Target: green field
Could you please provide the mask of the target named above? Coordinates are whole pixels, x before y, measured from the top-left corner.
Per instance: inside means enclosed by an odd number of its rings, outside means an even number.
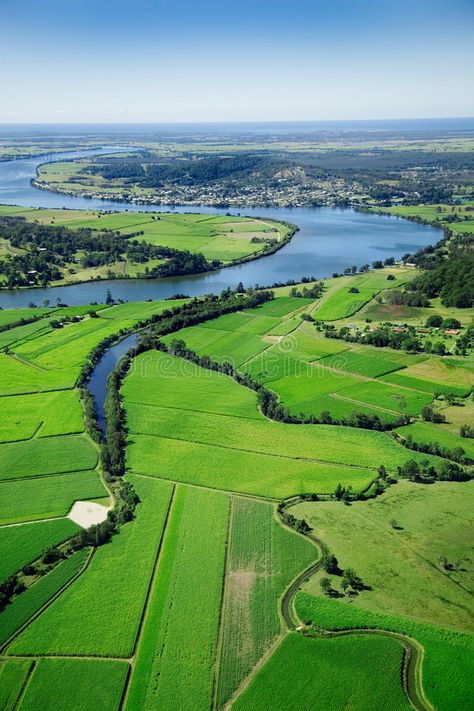
[[[13,711],[17,700],[26,681],[33,663],[32,660],[22,659],[14,659],[12,658],[0,663],[0,707],[5,711]]]
[[[420,643],[424,650],[422,666],[422,682],[424,691],[430,701],[438,708],[444,711],[455,711],[472,708],[474,701],[472,682],[474,671],[474,636],[431,625],[418,623],[403,617],[375,613],[319,596],[315,596],[300,592],[296,599],[296,609],[300,618],[322,629],[375,628],[405,634]]]
[[[45,391],[55,391],[74,387],[77,379],[78,373],[76,368],[66,367],[60,370],[46,370],[35,367],[34,365],[13,356],[0,353],[0,366],[3,378],[0,383],[0,396],[5,395],[11,395],[19,393],[33,393]]]
[[[368,484],[374,476],[373,469],[385,462],[388,468],[394,468],[417,453],[409,453],[385,433],[330,426],[295,426],[272,422],[258,415],[254,418],[243,418],[238,395],[243,393],[249,407],[256,396],[226,376],[203,369],[163,353],[153,352],[140,355],[133,371],[125,380],[123,390],[130,434],[127,456],[128,467],[134,472],[208,487],[280,498],[300,492],[331,492],[338,483],[350,484],[356,489]],[[234,416],[220,415],[226,404],[238,403]],[[144,392],[149,406],[144,406]]]
[[[408,415],[418,415],[424,406],[428,404],[432,401],[432,396],[427,393],[418,392],[405,388],[398,388],[379,381],[371,380],[344,389],[340,394],[345,398],[359,402],[390,410],[396,413],[404,413]]]
[[[135,669],[132,678],[127,708],[132,709],[152,708],[169,709],[184,708],[195,711],[210,707],[213,688],[213,666],[215,660],[222,591],[228,519],[229,499],[223,494],[200,491],[179,486],[176,491],[158,566],[157,577],[151,596],[144,635],[141,642]]]
[[[474,460],[474,439],[470,438],[462,437],[448,429],[448,426],[419,421],[409,425],[396,429],[397,433],[403,437],[410,435],[414,443],[428,444],[437,443],[442,447],[450,451],[460,448],[462,448],[469,459]]]
[[[121,656],[131,655],[138,629],[153,565],[157,552],[171,492],[171,485],[150,479],[133,480],[142,501],[135,521],[123,527],[110,543],[97,549],[87,569],[72,587],[68,588],[49,608],[20,635],[11,648],[13,654],[30,654]]]
[[[66,698],[68,707],[78,711],[96,711],[96,709],[118,709],[128,670],[128,664],[124,662],[81,659],[43,659],[38,660],[19,708],[25,711],[35,711],[39,708],[45,711],[56,711],[64,706]]]
[[[292,709],[409,711],[401,679],[403,649],[398,639],[380,635],[309,636],[286,628],[282,595],[297,578],[299,589],[289,608],[296,621],[322,628],[373,627],[408,635],[423,647],[422,685],[432,705],[441,711],[471,709],[474,573],[471,550],[473,481],[417,484],[402,479],[372,499],[344,502],[331,498],[338,484],[360,491],[369,487],[382,463],[392,476],[410,459],[440,467],[444,460],[408,449],[387,432],[330,424],[287,424],[262,415],[256,392],[221,374],[153,349],[137,356],[120,386],[126,431],[126,476],[140,496],[134,519],[120,526],[108,543],[76,552],[44,574],[24,577],[28,587],[0,612],[0,707],[7,709],[149,709],[202,711]],[[398,274],[390,287],[404,283],[405,271],[395,268],[327,282],[322,301],[292,297],[288,286],[276,291],[281,296],[257,308],[220,317],[166,336],[163,340],[183,339],[190,349],[217,360],[228,360],[273,390],[292,413],[319,416],[324,409],[340,420],[358,411],[393,423],[400,412],[413,415],[414,421],[396,432],[423,444],[435,441],[447,449],[462,447],[474,459],[473,440],[459,437],[459,426],[472,423],[473,406],[470,397],[453,406],[439,396],[434,405],[447,419],[439,426],[418,419],[422,407],[444,391],[467,395],[474,382],[471,361],[460,357],[439,358],[365,346],[328,338],[301,314],[325,309],[363,322],[365,310],[355,314],[353,300],[386,288],[386,273]],[[79,527],[65,517],[75,501],[94,501],[108,497],[99,463],[99,447],[85,434],[82,407],[74,384],[90,353],[100,341],[176,304],[166,301],[95,306],[100,318],[90,318],[87,307],[64,308],[60,314],[85,316],[82,321],[51,330],[48,315],[36,325],[8,331],[13,353],[0,353],[0,581],[41,557],[44,550],[73,536]],[[341,575],[317,571],[305,580],[298,578],[320,555],[320,540],[337,557],[340,569],[354,568],[365,584],[356,594],[343,594]],[[140,214],[83,215],[80,211],[39,212],[40,219],[116,224],[114,229],[128,230]],[[281,523],[275,502],[300,494],[321,494],[320,500],[294,500],[286,511],[309,524],[314,542]],[[231,230],[226,219],[189,215],[186,230]],[[227,247],[254,234],[252,220],[228,236]],[[181,216],[170,215],[170,239],[179,239]],[[157,240],[164,234],[166,220],[148,220]],[[322,595],[320,580],[328,574],[334,597]],[[0,325],[14,316],[0,310]],[[360,294],[343,295],[353,283]],[[118,491],[113,478],[106,486]]]
[[[34,436],[40,437],[78,433],[84,431],[84,426],[82,409],[77,395],[71,391],[58,391],[38,394],[22,395],[0,398],[0,442],[28,439]]]
[[[54,474],[91,469],[96,466],[98,457],[97,450],[85,436],[69,435],[70,436],[52,437],[34,439],[0,445],[0,480],[42,476],[46,474]]]
[[[374,378],[399,369],[402,367],[400,364],[378,354],[367,353],[364,351],[346,350],[342,355],[330,356],[323,359],[320,363],[324,366],[346,371],[359,375]]]
[[[68,519],[57,519],[59,520],[45,521],[27,525],[5,526],[0,527],[0,580],[4,580],[9,576],[17,572],[26,564],[37,559],[44,552],[52,546],[61,543],[74,535],[79,531],[79,527]]]
[[[222,641],[217,692],[217,709],[222,707],[280,632],[281,623],[278,614],[278,601],[283,591],[300,570],[309,565],[317,556],[316,548],[308,541],[284,528],[276,521],[273,505],[239,497],[234,497],[232,501],[230,540],[227,562],[222,619]]]
[[[312,711],[317,708],[338,711],[349,709],[356,711],[365,711],[369,709],[383,708],[389,711],[407,711],[412,708],[405,696],[400,680],[403,649],[396,641],[382,638],[359,637],[326,639],[307,638],[294,632],[286,637],[268,661],[252,680],[248,687],[232,706],[235,711],[273,710],[279,708],[289,711]]]
[[[84,549],[69,557],[58,565],[49,573],[41,578],[9,604],[1,614],[2,624],[0,630],[0,645],[2,645],[34,615],[76,575],[81,571],[88,557],[88,550]]]
[[[358,288],[358,293],[350,293],[349,288],[344,286],[330,295],[313,313],[314,319],[331,321],[346,318],[354,314],[359,310],[378,293],[379,289],[368,287],[362,287]]]
[[[77,472],[43,477],[5,481],[0,484],[0,497],[1,501],[0,516],[0,525],[18,523],[35,519],[41,519],[66,515],[76,500],[87,500],[103,498],[107,493],[98,476],[98,472],[94,470]]]

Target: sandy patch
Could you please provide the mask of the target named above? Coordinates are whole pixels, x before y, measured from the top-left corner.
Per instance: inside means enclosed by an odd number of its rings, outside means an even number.
[[[68,518],[77,524],[86,529],[107,519],[108,508],[96,503],[85,501],[76,501],[73,506],[68,515]]]

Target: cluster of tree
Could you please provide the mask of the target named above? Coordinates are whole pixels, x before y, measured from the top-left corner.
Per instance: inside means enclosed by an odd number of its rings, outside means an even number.
[[[459,320],[451,317],[444,319],[439,315],[433,313],[426,321],[426,327],[433,328],[456,329],[461,329],[461,324]]]
[[[385,299],[388,304],[399,305],[405,305],[413,307],[428,307],[430,302],[427,296],[421,291],[403,291],[396,289],[392,289],[385,294]]]
[[[408,479],[413,482],[428,483],[438,480],[445,481],[466,481],[472,479],[472,472],[454,462],[445,460],[437,470],[429,461],[425,460],[420,463],[412,459],[410,459],[396,469],[400,477]]]
[[[456,344],[456,354],[466,356],[474,347],[474,325],[470,325],[457,339]]]
[[[460,464],[470,464],[471,460],[467,457],[463,447],[457,447],[451,450],[442,446],[436,441],[427,443],[423,443],[414,441],[412,435],[408,434],[402,439],[395,433],[392,435],[404,445],[407,448],[411,450],[434,455],[451,460]]]
[[[341,586],[344,592],[350,594],[356,594],[360,591],[370,588],[364,584],[360,576],[351,568],[347,568],[343,570],[338,569],[336,574],[341,576]],[[320,579],[320,587],[324,594],[330,596],[338,596],[342,595],[333,589],[331,579],[325,576]]]
[[[416,331],[412,326],[408,326],[402,331],[394,331],[391,324],[385,324],[374,330],[360,331],[352,331],[347,327],[342,327],[337,330],[333,325],[324,325],[324,337],[342,340],[351,343],[362,343],[382,348],[389,347],[399,350],[403,350],[410,353],[422,352],[425,349],[422,343],[416,336]]]
[[[150,269],[145,268],[144,277],[154,278],[204,272],[219,268],[223,264],[218,260],[206,260],[203,254],[180,250],[165,246],[153,245],[110,230],[74,229],[60,226],[42,225],[17,217],[0,217],[0,234],[14,246],[26,252],[20,255],[9,255],[0,262],[0,273],[6,276],[5,285],[10,288],[17,286],[26,286],[33,283],[45,286],[53,280],[62,278],[62,269],[69,265],[79,263],[83,268],[111,265],[118,261],[126,259],[136,263],[145,263],[153,259],[164,259],[165,261]]]
[[[469,424],[465,424],[460,426],[460,436],[464,438],[474,438],[474,426],[468,425]]]
[[[22,592],[25,588],[24,584],[17,575],[12,575],[0,584],[0,612],[8,605],[14,596]]]
[[[305,519],[300,519],[296,518],[293,514],[289,513],[286,508],[284,502],[280,502],[277,508],[279,514],[283,522],[290,527],[295,529],[299,533],[303,535],[307,535],[311,532],[311,528]]]
[[[421,416],[424,421],[431,422],[437,424],[442,423],[446,421],[444,415],[436,410],[435,410],[433,406],[428,404],[422,408],[421,412]]]
[[[293,287],[290,291],[290,296],[294,297],[303,298],[310,298],[315,299],[320,298],[324,290],[324,282],[317,282],[309,287],[304,286],[304,287],[300,289]]]
[[[467,236],[463,238],[457,238],[455,244],[450,248],[449,256],[445,259],[445,246],[437,250],[437,259],[427,261],[421,259],[425,253],[412,257],[415,262],[423,261],[424,271],[406,286],[407,290],[414,290],[422,293],[429,299],[439,297],[444,306],[460,308],[471,308],[474,303],[474,253],[471,242]]]

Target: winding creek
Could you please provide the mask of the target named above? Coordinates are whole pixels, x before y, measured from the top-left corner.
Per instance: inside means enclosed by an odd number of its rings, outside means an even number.
[[[403,254],[437,242],[441,233],[434,228],[397,218],[356,212],[351,209],[329,208],[256,208],[162,207],[68,196],[36,189],[29,183],[41,163],[71,159],[81,156],[111,153],[111,147],[101,149],[44,156],[40,158],[0,162],[0,203],[33,207],[110,210],[147,212],[152,211],[197,212],[258,216],[283,220],[297,224],[300,229],[288,244],[272,255],[239,265],[204,274],[153,280],[119,279],[111,282],[99,281],[59,287],[7,290],[0,290],[0,307],[7,308],[26,306],[32,301],[39,304],[46,298],[52,303],[58,298],[70,305],[104,301],[107,288],[110,288],[115,299],[134,301],[165,298],[179,292],[195,296],[211,292],[218,293],[228,286],[235,287],[241,280],[245,286],[262,285],[313,275],[318,278],[342,271],[347,265],[358,265],[389,257],[400,258]]]

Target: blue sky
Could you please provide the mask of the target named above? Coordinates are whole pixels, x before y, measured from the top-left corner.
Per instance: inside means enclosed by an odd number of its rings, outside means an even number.
[[[474,0],[378,0],[241,0],[230,2],[211,0],[0,0],[0,65],[2,69],[0,100],[0,122],[124,122],[305,120],[474,116]]]

